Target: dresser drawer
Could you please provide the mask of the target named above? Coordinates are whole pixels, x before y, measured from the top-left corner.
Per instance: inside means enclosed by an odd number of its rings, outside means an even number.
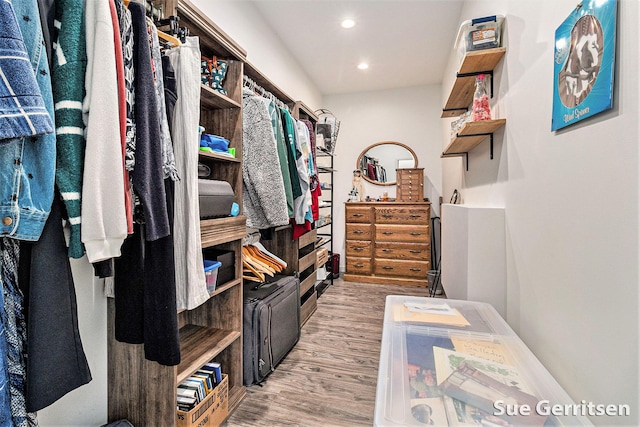
[[[392,207],[375,207],[375,219],[377,224],[404,224],[429,225],[430,217],[430,209],[429,205],[421,207],[402,206]]]
[[[346,223],[346,240],[371,240],[372,235],[371,230],[371,226],[368,224],[354,224]]]
[[[372,212],[371,208],[367,206],[358,206],[346,205],[345,223],[369,223],[373,220]]]
[[[422,188],[420,188],[409,186],[402,186],[398,185],[396,195],[396,200],[404,202],[419,202],[423,201],[423,193]]]
[[[428,243],[417,244],[407,243],[399,243],[393,242],[389,243],[379,242],[375,246],[374,257],[377,259],[381,258],[403,260],[421,260],[426,261],[430,260],[430,244]]]
[[[427,272],[430,268],[430,261],[411,261],[397,260],[377,259],[374,273],[377,275],[386,276],[397,276],[417,278],[424,279],[426,287],[427,284]]]
[[[352,257],[347,256],[345,261],[347,274],[371,274],[371,262],[370,258],[366,258]],[[426,273],[425,278],[426,280]]]
[[[372,243],[369,241],[349,241],[349,239],[346,243],[346,256],[364,257],[371,258],[372,252]]]
[[[426,243],[430,242],[429,225],[417,225],[413,226],[401,225],[376,225],[375,238],[377,242],[394,242],[417,243]]]

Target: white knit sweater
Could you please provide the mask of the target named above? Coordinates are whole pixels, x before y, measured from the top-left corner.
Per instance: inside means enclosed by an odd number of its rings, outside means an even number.
[[[82,238],[89,261],[94,262],[120,256],[120,248],[127,235],[127,226],[125,210],[123,160],[120,137],[118,91],[114,37],[114,29],[108,0],[86,0],[85,18],[87,62],[85,82],[86,95],[83,102],[83,117],[85,125],[86,146],[82,194]]]

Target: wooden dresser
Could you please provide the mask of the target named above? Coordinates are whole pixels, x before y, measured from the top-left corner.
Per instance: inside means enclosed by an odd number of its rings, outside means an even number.
[[[344,281],[353,281],[384,284],[398,284],[412,286],[427,286],[427,271],[431,269],[430,202],[378,202],[370,203],[356,202],[346,204],[345,220],[346,224],[346,270]]]

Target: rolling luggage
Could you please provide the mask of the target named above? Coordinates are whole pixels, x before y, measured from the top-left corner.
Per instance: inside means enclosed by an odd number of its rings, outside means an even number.
[[[244,385],[248,386],[262,382],[275,368],[298,341],[300,336],[299,285],[299,278],[292,276],[276,276],[274,282],[265,284],[246,283],[244,288],[243,353],[243,363]]]

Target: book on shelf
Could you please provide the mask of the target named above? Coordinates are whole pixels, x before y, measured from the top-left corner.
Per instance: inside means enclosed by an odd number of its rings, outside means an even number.
[[[222,382],[222,377],[221,364],[217,362],[209,362],[204,365],[204,367],[212,368],[213,369],[215,373],[216,383],[218,384]]]
[[[205,392],[204,386],[201,381],[196,381],[192,379],[188,378],[180,384],[179,383],[178,388],[187,388],[195,390],[197,394],[196,398],[199,401],[203,400],[206,395]]]

